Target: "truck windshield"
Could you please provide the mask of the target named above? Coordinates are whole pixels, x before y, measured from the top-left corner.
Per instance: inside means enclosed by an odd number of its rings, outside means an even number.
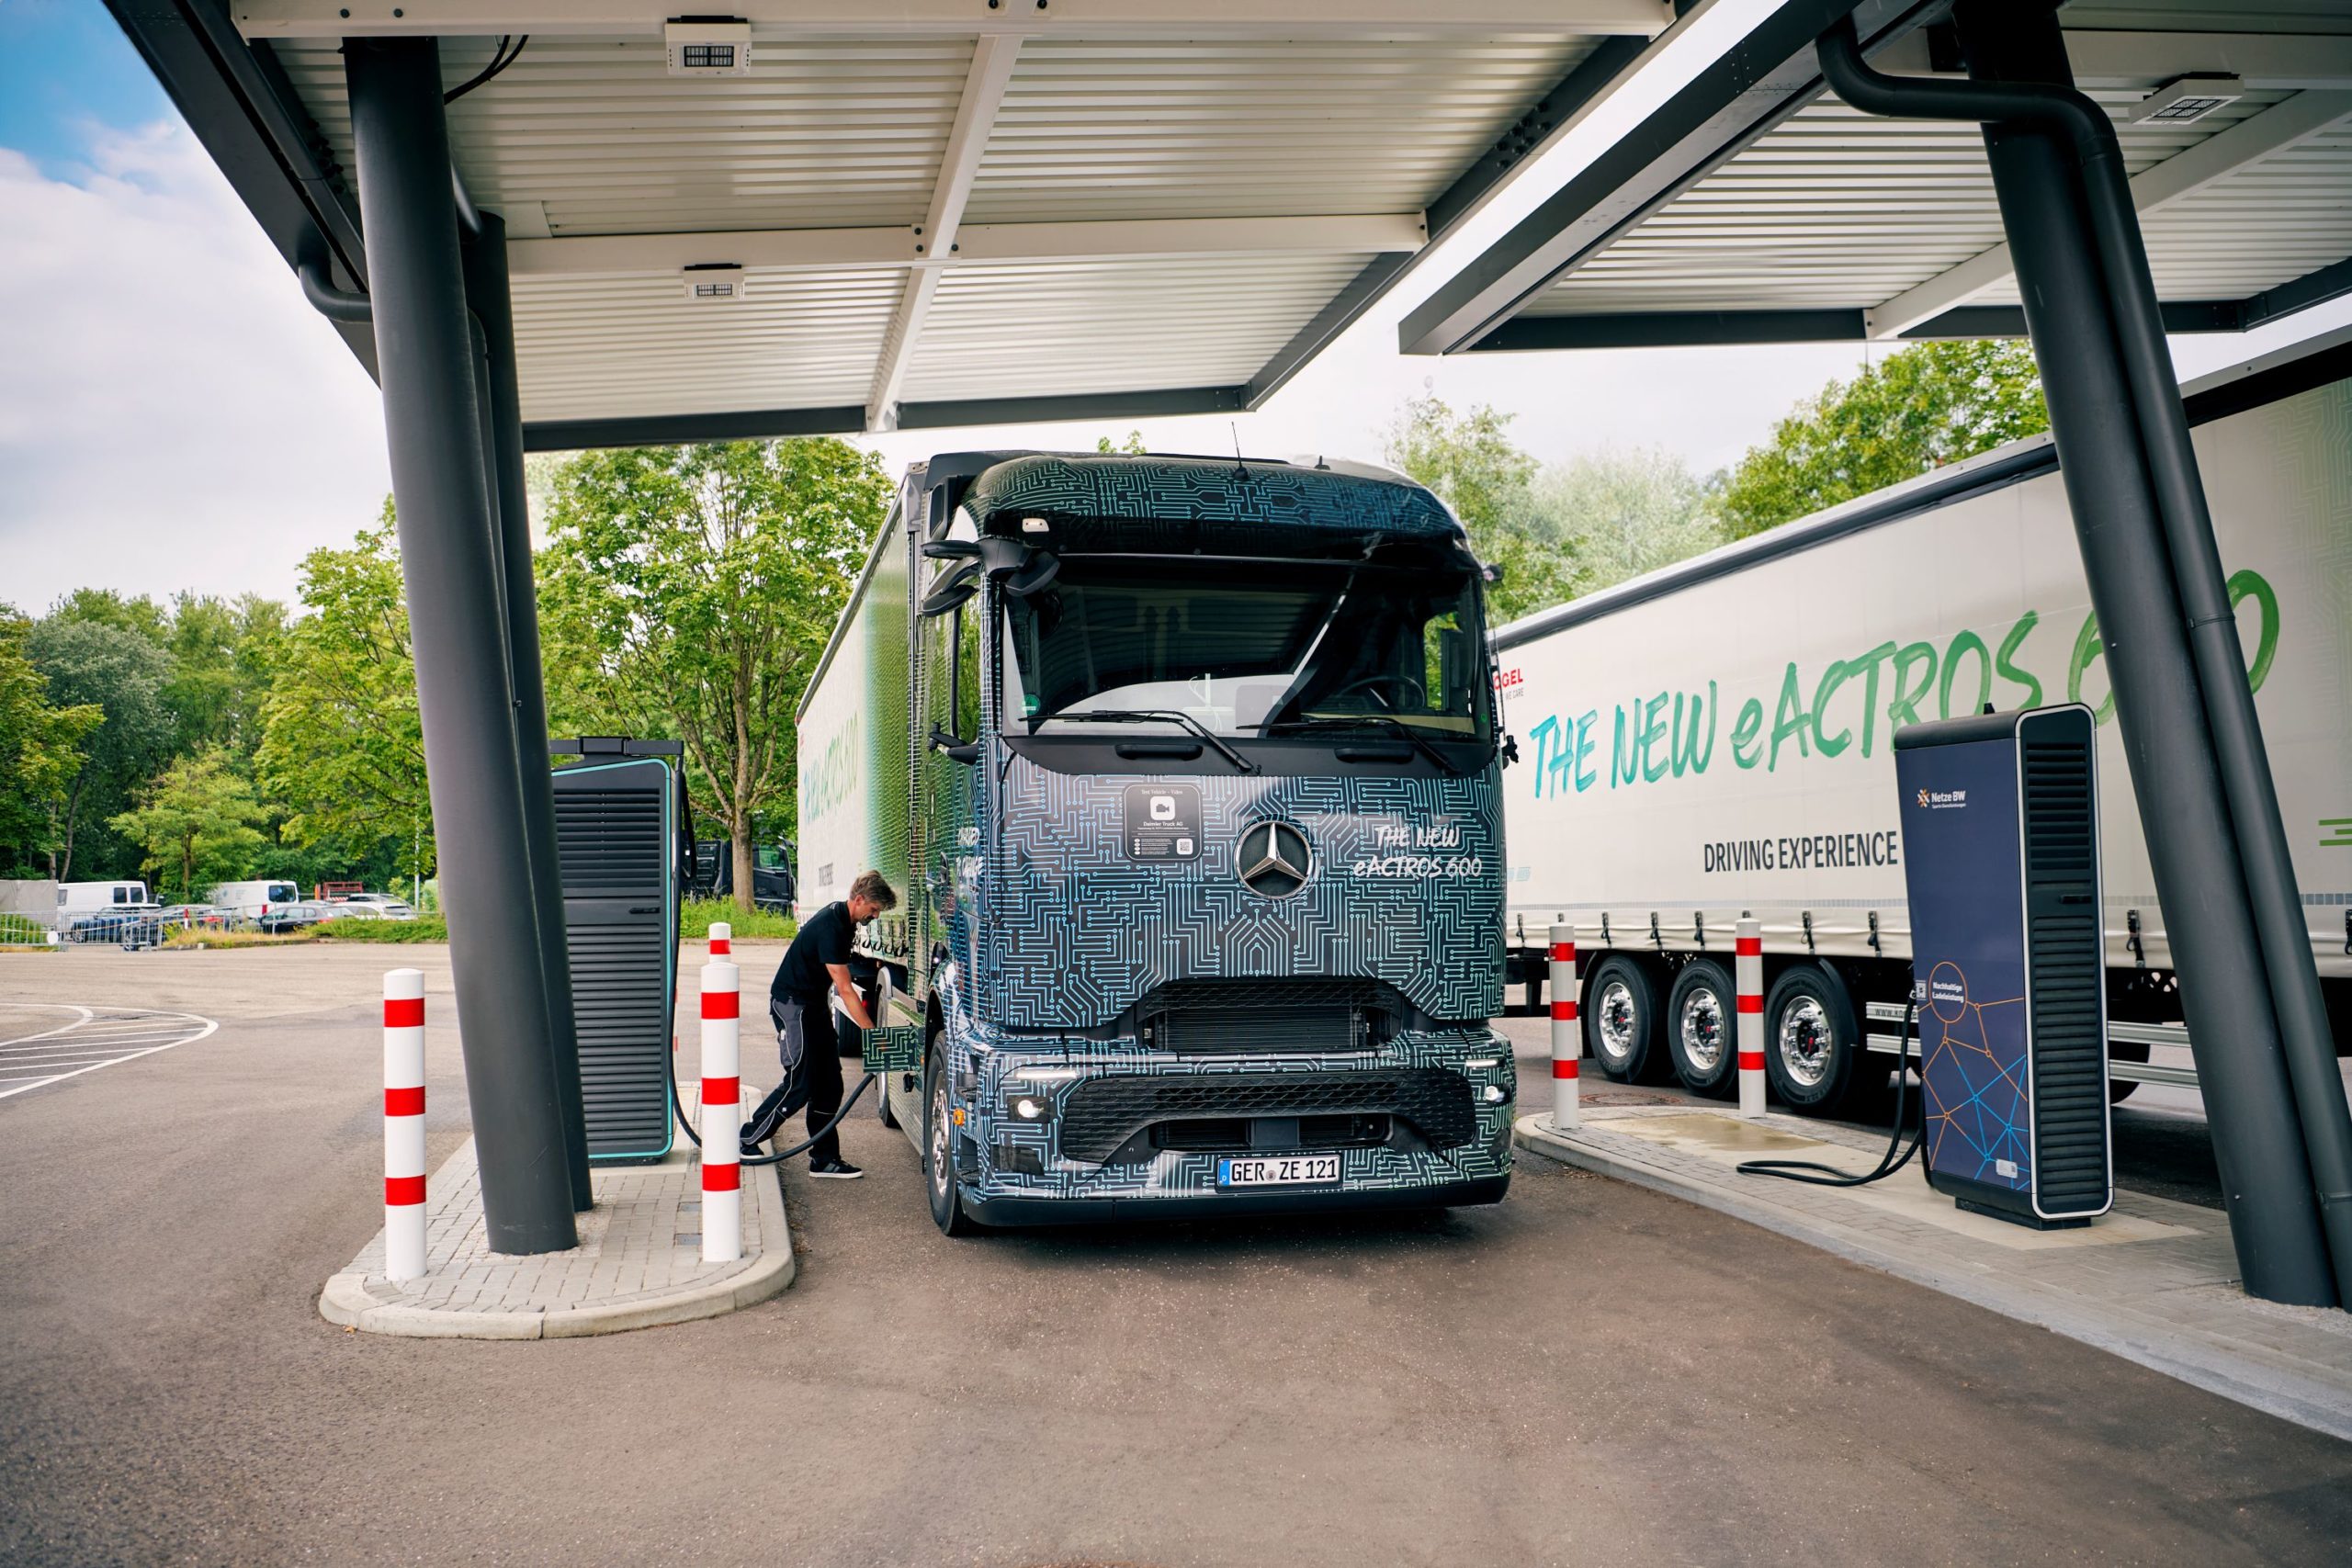
[[[1399,731],[1432,739],[1486,739],[1488,728],[1483,637],[1473,570],[1455,557],[1395,562],[1221,560],[1107,556],[1069,557],[1050,587],[1025,599],[1006,594],[1005,728],[1017,735],[1058,716],[1057,729],[1083,728],[1088,711],[1175,710],[1220,736]]]

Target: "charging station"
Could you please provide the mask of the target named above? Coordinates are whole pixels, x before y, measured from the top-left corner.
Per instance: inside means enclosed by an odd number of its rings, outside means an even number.
[[[1894,737],[1923,1079],[1924,1150],[1929,1183],[1967,1210],[2041,1228],[2085,1224],[2112,1205],[2094,719],[2087,706],[2072,705],[1910,725]]]
[[[673,1145],[672,1021],[676,997],[680,887],[693,860],[677,741],[591,737],[551,741],[551,751],[582,758],[553,772],[552,785],[589,1157],[597,1164],[643,1164],[662,1160]]]

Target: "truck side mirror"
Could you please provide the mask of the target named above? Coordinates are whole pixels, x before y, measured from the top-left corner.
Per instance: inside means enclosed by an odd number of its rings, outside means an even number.
[[[928,593],[920,604],[920,615],[925,619],[951,612],[973,597],[979,585],[979,566],[975,561],[955,570]]]
[[[977,764],[980,757],[981,748],[978,742],[962,742],[940,727],[934,725],[929,737],[930,746],[951,760],[967,766]]]
[[[1521,760],[1515,738],[1506,732],[1503,737],[1500,750],[1502,764],[1506,767]]]

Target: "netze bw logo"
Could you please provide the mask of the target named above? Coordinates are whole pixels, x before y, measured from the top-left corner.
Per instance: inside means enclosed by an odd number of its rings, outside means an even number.
[[[1919,807],[1928,809],[1962,808],[1966,806],[1967,795],[1966,790],[1939,791],[1922,788],[1917,792],[1916,802]]]

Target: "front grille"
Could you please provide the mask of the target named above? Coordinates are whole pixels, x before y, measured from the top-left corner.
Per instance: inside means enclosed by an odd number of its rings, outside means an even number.
[[[1393,1030],[1406,1010],[1400,996],[1384,981],[1352,978],[1301,977],[1294,978],[1187,980],[1163,985],[1146,996],[1135,1008],[1136,1033],[1153,1047],[1181,1055],[1249,1054],[1347,1054],[1373,1048]]]
[[[1380,1146],[1387,1143],[1390,1134],[1390,1117],[1344,1112],[1296,1118],[1295,1135],[1271,1143],[1253,1138],[1253,1121],[1250,1117],[1167,1122],[1151,1128],[1150,1144],[1153,1148],[1185,1152],[1236,1153],[1259,1148],[1290,1148],[1311,1150]]]
[[[1208,1073],[1170,1076],[1121,1075],[1083,1080],[1071,1088],[1059,1118],[1062,1152],[1070,1158],[1100,1163],[1138,1132],[1160,1122],[1261,1117],[1391,1116],[1412,1126],[1430,1145],[1442,1149],[1458,1146],[1475,1136],[1476,1120],[1471,1086],[1461,1074],[1442,1068],[1404,1068],[1393,1070],[1300,1073]]]

